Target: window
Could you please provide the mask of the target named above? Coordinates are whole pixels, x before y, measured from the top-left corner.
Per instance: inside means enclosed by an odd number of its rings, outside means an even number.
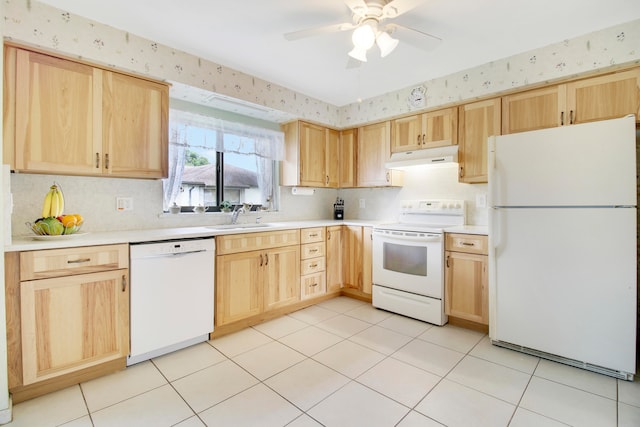
[[[164,206],[165,212],[175,201],[184,211],[189,212],[197,205],[206,206],[208,211],[219,211],[223,200],[235,206],[243,203],[253,205],[253,210],[264,209],[277,209],[274,193],[277,177],[277,161],[283,159],[284,141],[282,132],[242,124],[175,110],[171,110],[169,149],[169,178],[164,180]]]

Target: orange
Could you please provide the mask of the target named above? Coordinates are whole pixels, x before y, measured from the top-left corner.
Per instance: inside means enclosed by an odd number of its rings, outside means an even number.
[[[69,228],[73,227],[77,225],[77,218],[73,215],[64,215],[61,220],[62,223],[65,228]]]
[[[83,223],[84,219],[83,219],[82,215],[78,214],[74,214],[74,216],[76,220],[76,225],[79,226]]]

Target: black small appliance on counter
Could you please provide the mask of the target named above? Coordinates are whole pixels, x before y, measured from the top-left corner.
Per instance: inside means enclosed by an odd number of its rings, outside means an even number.
[[[334,219],[336,220],[340,220],[344,219],[344,200],[338,197],[335,204],[334,205]]]

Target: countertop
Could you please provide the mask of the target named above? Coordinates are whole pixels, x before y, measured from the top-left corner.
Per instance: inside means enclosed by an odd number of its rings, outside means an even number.
[[[457,226],[445,229],[445,233],[452,233],[473,234],[488,235],[488,226],[470,225],[463,225],[461,226]]]
[[[119,231],[89,232],[65,236],[43,237],[47,240],[36,240],[36,236],[30,235],[13,236],[11,244],[4,247],[5,252],[9,252],[99,245],[150,242],[177,239],[194,238],[254,232],[263,232],[295,228],[305,228],[336,225],[375,226],[380,222],[365,220],[312,220],[308,221],[293,221],[265,223],[268,227],[260,227],[225,229],[215,228],[219,226],[229,226],[221,224],[214,224],[207,226]],[[237,224],[241,226],[248,224]]]
[[[176,239],[195,238],[254,232],[262,232],[296,228],[305,228],[338,225],[373,226],[380,224],[380,221],[362,220],[309,220],[307,221],[290,221],[265,223],[268,227],[257,227],[226,229],[216,227],[229,225],[218,224],[207,226],[118,231],[91,232],[59,237],[55,236],[49,237],[44,240],[35,240],[35,236],[30,235],[12,236],[12,244],[4,246],[5,252],[9,252],[74,247],[113,244],[122,244],[160,241]],[[453,233],[478,234],[488,234],[488,226],[480,226],[466,225],[448,228],[444,232]],[[248,224],[237,224],[241,226]]]

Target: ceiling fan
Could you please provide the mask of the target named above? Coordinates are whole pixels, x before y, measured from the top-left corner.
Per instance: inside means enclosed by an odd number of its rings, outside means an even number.
[[[385,57],[393,51],[400,41],[390,36],[397,30],[404,30],[418,36],[421,40],[415,45],[421,48],[432,49],[435,42],[441,42],[440,38],[422,31],[395,23],[389,23],[385,25],[381,25],[385,20],[395,18],[409,11],[426,0],[343,0],[353,14],[351,22],[335,24],[286,33],[284,37],[290,41],[322,34],[354,30],[352,34],[353,49],[348,53],[349,56],[363,62],[367,62],[366,53],[375,43],[380,50],[381,57]]]

